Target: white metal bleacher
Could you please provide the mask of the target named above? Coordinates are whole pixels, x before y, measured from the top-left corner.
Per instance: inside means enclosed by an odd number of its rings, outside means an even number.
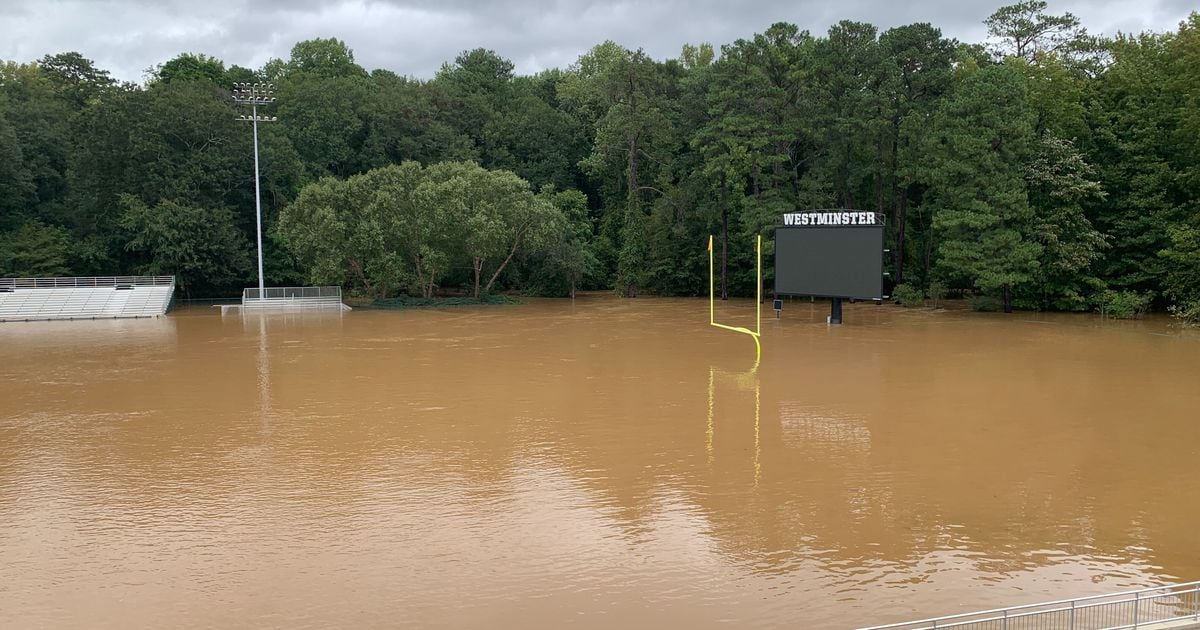
[[[165,314],[170,305],[175,287],[174,276],[115,276],[110,277],[44,278],[0,278],[0,321],[153,317]]]
[[[321,310],[347,311],[352,309],[342,302],[341,288],[337,286],[312,286],[308,287],[267,287],[261,291],[257,288],[244,288],[241,305],[221,305],[222,315],[233,313],[243,313],[251,311],[295,312]]]

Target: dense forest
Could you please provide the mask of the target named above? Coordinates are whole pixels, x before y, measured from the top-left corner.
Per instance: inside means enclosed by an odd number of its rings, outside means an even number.
[[[843,207],[878,212],[887,222],[889,284],[898,296],[961,294],[985,304],[1028,309],[1169,308],[1185,317],[1200,318],[1200,14],[1194,13],[1174,32],[1094,37],[1070,14],[1055,15],[1039,0],[1002,7],[987,19],[988,42],[959,43],[925,22],[887,29],[845,20],[816,36],[784,22],[731,44],[684,46],[678,59],[657,60],[613,42],[599,43],[569,67],[518,77],[511,62],[487,49],[466,50],[427,81],[358,66],[349,47],[335,39],[308,40],[258,70],[232,66],[207,55],[184,53],[149,70],[143,86],[119,82],[77,52],[0,65],[0,276],[175,274],[187,296],[232,295],[255,279],[255,216],[251,131],[230,95],[235,82],[271,82],[278,100],[263,112],[279,120],[259,125],[267,281],[269,285],[335,283],[369,296],[510,290],[562,296],[579,289],[613,289],[623,294],[696,295],[706,290],[707,234],[716,234],[721,294],[753,295],[752,235],[769,233],[785,211]]]

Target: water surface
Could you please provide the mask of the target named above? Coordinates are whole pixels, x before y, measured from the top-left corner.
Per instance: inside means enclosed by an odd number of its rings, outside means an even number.
[[[778,321],[768,309],[759,368],[749,338],[708,327],[705,301],[590,297],[478,309],[221,318],[215,309],[185,308],[157,320],[9,323],[0,330],[0,628],[652,627],[778,626],[840,628],[1200,578],[1200,336],[1176,329],[1167,319],[1109,323],[1090,316],[990,315],[849,304],[843,327],[824,326],[827,305],[790,302]],[[719,308],[722,322],[753,325],[750,303],[734,301]]]

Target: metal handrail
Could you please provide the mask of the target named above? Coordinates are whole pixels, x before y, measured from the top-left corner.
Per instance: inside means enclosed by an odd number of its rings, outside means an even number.
[[[1200,581],[1153,587],[1115,593],[1095,595],[956,614],[905,622],[867,627],[860,630],[912,630],[962,628],[983,624],[999,622],[1005,624],[1013,620],[1042,615],[1069,613],[1071,617],[1067,625],[1061,627],[1070,629],[1083,628],[1075,623],[1079,613],[1094,609],[1132,604],[1132,624],[1103,627],[1110,628],[1136,628],[1140,625],[1192,618],[1200,619]],[[1193,609],[1185,615],[1166,619],[1141,620],[1138,604],[1168,597],[1179,597],[1192,594],[1190,605]]]
[[[31,278],[0,278],[0,288],[16,289],[21,288],[60,288],[93,287],[138,286],[170,286],[174,284],[175,280],[174,276],[105,276],[101,277],[53,277]]]
[[[317,298],[327,298],[333,300],[341,301],[341,288],[337,286],[327,286],[319,287],[311,286],[309,287],[267,287],[261,291],[257,288],[245,288],[243,292],[243,301],[276,300],[310,299]]]

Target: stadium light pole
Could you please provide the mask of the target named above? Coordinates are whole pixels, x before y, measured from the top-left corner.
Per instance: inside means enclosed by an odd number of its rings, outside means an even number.
[[[257,115],[257,107],[261,105],[268,105],[275,102],[273,83],[235,83],[232,92],[234,101],[239,104],[251,106],[251,116],[239,115],[239,120],[252,122],[253,132],[254,172],[257,238],[257,260],[259,299],[264,299],[264,287],[261,200],[259,178],[259,162],[257,122],[276,122],[278,117],[262,116]]]

